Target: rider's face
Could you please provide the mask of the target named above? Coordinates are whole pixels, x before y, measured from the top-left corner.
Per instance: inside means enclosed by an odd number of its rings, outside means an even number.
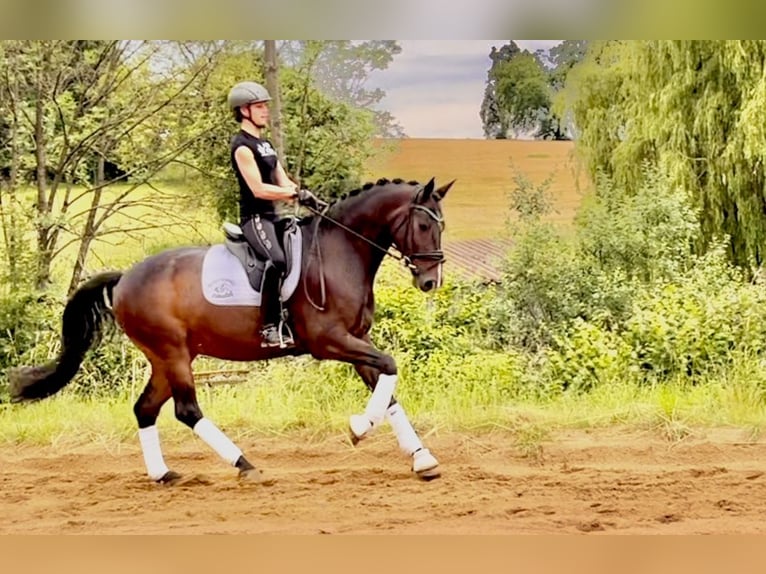
[[[249,104],[247,107],[248,114],[249,118],[253,124],[260,128],[266,127],[269,117],[269,105],[267,101]]]

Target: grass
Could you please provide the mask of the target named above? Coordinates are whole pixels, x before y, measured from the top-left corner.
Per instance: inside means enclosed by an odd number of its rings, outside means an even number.
[[[132,206],[109,217],[102,229],[106,234],[91,244],[86,263],[85,275],[108,269],[124,269],[140,259],[166,248],[181,245],[209,244],[220,240],[222,233],[215,218],[195,201],[183,183],[164,182],[157,187],[145,185],[137,187],[129,196]],[[67,227],[62,229],[58,245],[62,250],[56,258],[52,267],[52,274],[55,285],[67,286],[79,243],[70,241],[75,237],[67,228],[79,231],[84,223],[90,199],[88,194],[69,205]],[[101,205],[107,205],[129,189],[128,184],[116,184],[104,189]],[[62,196],[59,192],[53,213],[59,213]],[[75,187],[71,195],[76,198],[82,189]],[[26,191],[31,203],[35,192],[31,189]],[[4,258],[4,245],[0,241],[0,257]],[[29,242],[33,246],[33,235],[29,234]],[[137,231],[124,231],[132,228],[141,228]]]
[[[690,435],[694,429],[727,427],[743,429],[744,440],[756,440],[766,426],[766,405],[762,381],[747,375],[753,365],[733,369],[728,377],[710,376],[710,380],[694,385],[683,382],[652,385],[629,382],[599,386],[588,393],[557,393],[547,398],[521,392],[512,398],[497,385],[496,390],[473,394],[465,392],[471,377],[454,368],[446,368],[443,377],[457,382],[451,391],[439,392],[439,386],[413,376],[401,375],[397,394],[420,433],[451,431],[487,432],[498,430],[510,432],[520,453],[535,461],[543,457],[542,444],[560,430],[621,428],[648,432],[675,443]],[[345,432],[349,415],[363,410],[369,395],[349,366],[302,357],[253,365],[253,372],[243,384],[211,386],[198,385],[198,398],[204,413],[236,439],[273,435],[300,434],[321,437]],[[141,389],[138,385],[119,395],[84,399],[67,390],[54,397],[27,405],[3,405],[0,409],[0,444],[29,444],[67,447],[96,443],[115,448],[121,443],[135,441],[136,426],[131,407]],[[158,422],[164,441],[175,442],[189,440],[189,430],[175,420],[171,401],[165,405]]]
[[[550,191],[554,198],[551,220],[565,226],[570,224],[582,199],[581,189],[584,183],[577,171],[573,142],[549,142],[498,140],[403,139],[404,140],[376,140],[377,153],[367,164],[363,180],[400,177],[425,181],[434,176],[438,185],[457,179],[443,206],[447,226],[444,237],[445,242],[467,239],[496,238],[504,235],[509,211],[507,194],[514,188],[513,177],[515,168],[536,185],[554,173]],[[182,180],[160,183],[158,189],[142,185],[129,195],[136,205],[110,218],[106,229],[111,231],[137,225],[138,220],[158,226],[135,232],[114,232],[93,243],[86,262],[86,274],[108,269],[122,269],[147,256],[168,247],[180,245],[213,243],[221,240],[220,226],[210,211],[201,207]],[[68,282],[77,247],[72,243],[56,260],[52,268],[55,283],[63,285]],[[113,185],[105,190],[102,204],[108,203],[127,189],[127,185]],[[89,205],[90,196],[84,196],[70,207],[70,214],[84,212]],[[84,220],[85,214],[69,222],[76,230]],[[59,244],[65,243],[73,237],[64,230]],[[35,193],[30,189],[30,203]],[[4,246],[0,242],[0,258]],[[63,197],[58,193],[58,204]]]

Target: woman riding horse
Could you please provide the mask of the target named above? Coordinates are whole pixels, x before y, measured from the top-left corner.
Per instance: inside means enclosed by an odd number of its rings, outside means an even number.
[[[103,322],[112,318],[142,351],[151,365],[151,378],[133,407],[148,477],[160,483],[173,483],[181,477],[164,462],[156,422],[161,408],[172,396],[177,417],[239,472],[241,478],[259,480],[260,474],[239,449],[200,409],[194,385],[192,362],[199,354],[234,361],[254,361],[289,355],[311,354],[316,359],[351,363],[372,393],[363,414],[351,415],[349,423],[354,443],[366,437],[385,420],[390,423],[403,451],[412,458],[412,469],[424,480],[439,476],[438,461],[422,443],[400,404],[393,398],[398,379],[395,359],[371,345],[369,333],[374,313],[373,283],[381,262],[388,253],[402,260],[412,272],[415,284],[425,293],[441,285],[444,256],[441,247],[443,220],[440,203],[454,181],[436,189],[433,178],[426,185],[398,180],[371,183],[298,224],[302,232],[301,285],[286,302],[295,330],[295,346],[285,348],[261,346],[258,334],[263,322],[259,307],[216,306],[203,297],[201,274],[208,247],[173,248],[142,260],[125,272],[106,272],[90,278],[72,294],[63,311],[61,352],[55,361],[43,366],[18,368],[9,375],[13,401],[39,399],[56,393],[74,377],[87,351],[98,342]],[[392,245],[400,252],[395,255],[388,251]],[[316,305],[317,293],[323,304]]]

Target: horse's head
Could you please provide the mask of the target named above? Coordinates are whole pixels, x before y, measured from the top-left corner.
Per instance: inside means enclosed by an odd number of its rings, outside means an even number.
[[[394,243],[402,254],[413,275],[413,283],[425,293],[442,285],[442,267],[444,260],[444,255],[441,249],[441,237],[444,226],[444,220],[439,204],[456,180],[436,189],[433,177],[427,184],[418,188],[407,208],[407,213],[402,222],[398,225],[393,234]]]

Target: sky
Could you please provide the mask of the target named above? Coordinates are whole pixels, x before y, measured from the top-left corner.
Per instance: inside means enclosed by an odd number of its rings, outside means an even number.
[[[407,136],[413,138],[484,138],[479,113],[486,83],[487,73],[491,65],[489,54],[493,45],[499,49],[509,40],[413,40],[399,42],[402,49],[385,70],[372,72],[368,80],[368,87],[380,87],[386,92],[386,96],[377,107],[389,111],[403,128]],[[546,49],[558,44],[560,40],[514,40],[520,48],[532,51],[541,48]]]

